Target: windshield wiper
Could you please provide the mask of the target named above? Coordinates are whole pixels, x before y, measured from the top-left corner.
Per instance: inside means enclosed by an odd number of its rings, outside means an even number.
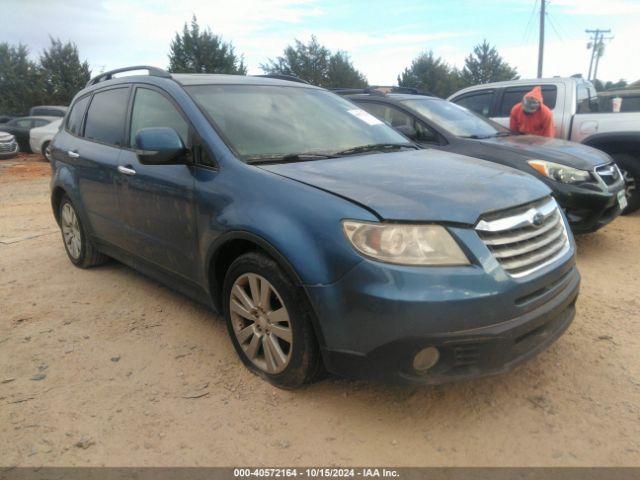
[[[343,156],[361,153],[376,151],[393,151],[398,150],[402,148],[406,148],[419,149],[419,146],[409,143],[381,143],[377,144],[373,144],[363,145],[346,149],[341,151],[333,152],[333,155],[338,156]]]
[[[316,153],[309,152],[305,153],[295,153],[276,155],[272,154],[262,155],[256,155],[245,158],[245,162],[249,164],[281,163],[307,161],[320,159],[335,158],[335,155],[327,153]]]

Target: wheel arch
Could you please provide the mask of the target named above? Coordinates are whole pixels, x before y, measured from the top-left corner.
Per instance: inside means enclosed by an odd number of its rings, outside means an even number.
[[[251,251],[259,251],[270,257],[281,267],[294,283],[302,289],[313,313],[312,317],[313,329],[320,344],[324,346],[324,338],[312,305],[300,276],[291,264],[279,250],[262,237],[247,231],[233,231],[224,234],[215,241],[208,250],[206,263],[207,267],[207,284],[210,296],[214,306],[219,312],[223,313],[222,306],[222,288],[226,272],[235,259],[244,254]]]
[[[640,132],[612,132],[608,133],[601,133],[592,135],[582,140],[582,144],[599,149],[611,155],[614,154],[625,153],[635,157],[640,163]]]
[[[62,200],[64,196],[68,196],[67,191],[63,187],[58,185],[52,190],[51,197],[51,203],[55,219],[58,225],[60,225],[60,205]]]

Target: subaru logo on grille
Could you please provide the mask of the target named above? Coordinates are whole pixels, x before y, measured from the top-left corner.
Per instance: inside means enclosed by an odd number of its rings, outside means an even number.
[[[540,212],[536,213],[532,219],[532,221],[533,225],[538,226],[542,225],[544,218],[544,217]]]
[[[539,226],[543,224],[544,220],[544,216],[541,212],[536,209],[530,209],[527,213],[527,219],[530,224],[535,226]]]
[[[611,166],[602,167],[598,169],[598,173],[602,176],[608,176],[612,177],[613,180],[617,180],[619,177],[619,172],[617,168],[615,166],[611,165]]]

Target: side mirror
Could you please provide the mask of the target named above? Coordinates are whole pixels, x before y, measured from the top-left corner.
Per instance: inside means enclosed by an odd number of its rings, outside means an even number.
[[[417,138],[417,132],[415,128],[415,127],[408,125],[402,125],[395,127],[396,130],[410,139],[415,141]]]
[[[181,163],[185,162],[183,158],[187,152],[187,150],[178,134],[173,128],[165,127],[155,127],[151,128],[145,128],[138,131],[135,138],[136,153],[141,164],[154,165]]]

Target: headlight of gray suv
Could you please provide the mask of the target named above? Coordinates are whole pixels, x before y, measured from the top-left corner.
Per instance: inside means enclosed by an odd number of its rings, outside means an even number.
[[[342,224],[346,236],[356,250],[366,256],[383,262],[407,265],[442,266],[469,265],[469,261],[456,242],[444,227],[437,225],[386,224],[349,220],[344,220]]]
[[[574,184],[588,181],[592,178],[589,172],[564,165],[539,159],[530,159],[527,163],[533,168],[541,174],[553,180],[567,184]]]

